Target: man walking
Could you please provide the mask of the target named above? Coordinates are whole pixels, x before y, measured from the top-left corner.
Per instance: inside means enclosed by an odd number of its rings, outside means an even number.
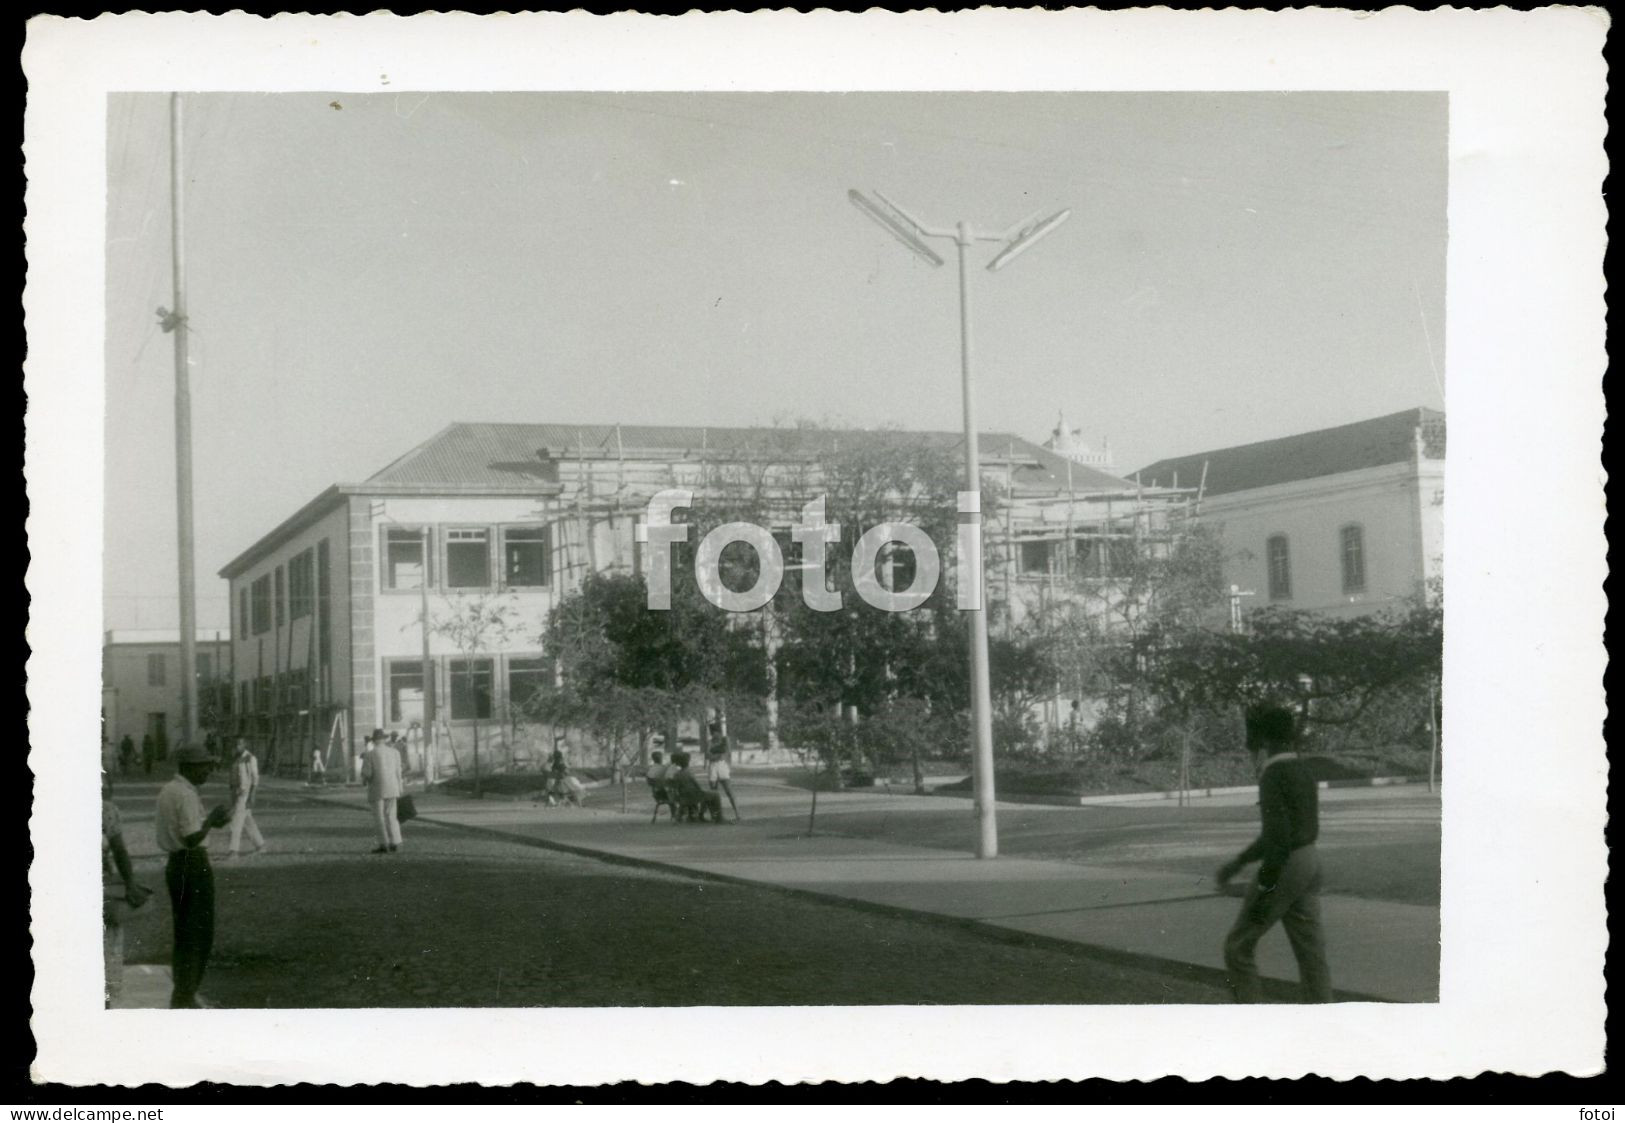
[[[1228,982],[1237,1002],[1252,1003],[1264,1000],[1254,955],[1260,938],[1278,922],[1283,924],[1298,963],[1303,996],[1307,1002],[1330,1002],[1332,994],[1320,914],[1321,867],[1315,845],[1318,835],[1318,792],[1316,783],[1293,748],[1296,739],[1292,712],[1274,704],[1250,708],[1246,718],[1247,744],[1258,770],[1262,833],[1247,849],[1216,872],[1219,889],[1228,892],[1230,880],[1246,865],[1257,860],[1261,865],[1245,893],[1240,912],[1223,945]]]
[[[265,849],[266,843],[255,821],[252,808],[259,780],[257,760],[245,737],[237,740],[237,753],[231,765],[230,782],[232,813],[228,857],[234,858],[239,855],[243,831],[247,829],[252,847],[251,853]]]
[[[177,773],[159,792],[155,828],[158,846],[168,854],[165,877],[172,905],[173,921],[172,987],[171,1008],[197,1008],[197,994],[212,949],[215,913],[213,875],[205,843],[209,830],[226,825],[231,814],[223,803],[205,815],[199,788],[206,781],[214,763],[204,748],[184,745],[176,755]]]
[[[387,740],[383,730],[375,728],[368,740],[368,747],[362,757],[362,777],[368,787],[368,797],[374,808],[379,843],[371,853],[397,852],[401,844],[401,834],[397,814],[397,802],[403,792],[400,755]]]

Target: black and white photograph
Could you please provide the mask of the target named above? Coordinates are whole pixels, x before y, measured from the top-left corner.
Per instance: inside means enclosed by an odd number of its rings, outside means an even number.
[[[28,421],[36,804],[73,808],[70,893],[35,906],[84,918],[57,950],[73,956],[72,993],[35,1025],[41,1043],[70,1023],[207,1040],[188,1077],[250,1084],[284,1075],[343,1083],[671,1078],[641,1044],[681,1037],[686,1079],[878,1078],[889,1025],[950,1026],[939,1073],[911,1059],[888,1075],[1468,1075],[1526,1053],[1541,1070],[1601,1064],[1601,275],[1561,315],[1535,300],[1523,306],[1525,337],[1570,339],[1542,371],[1495,341],[1519,326],[1485,278],[1524,248],[1483,183],[1512,175],[1463,136],[1499,136],[1484,120],[1486,74],[1202,84],[1161,59],[1144,80],[1093,89],[1038,45],[1049,28],[1078,36],[1097,25],[1054,17],[1002,26],[1006,44],[1029,44],[1042,73],[885,89],[867,58],[843,81],[782,44],[785,71],[812,66],[810,81],[709,80],[683,55],[674,77],[583,76],[584,63],[470,81],[484,55],[448,45],[446,75],[410,35],[393,60],[352,27],[343,64],[223,80],[217,65],[167,82],[147,49],[190,17],[120,17],[137,36],[96,50],[146,60],[63,96],[84,168],[98,169],[71,237],[96,323],[42,321],[52,272],[31,263],[30,344],[35,381],[73,354],[79,398],[33,397]],[[1534,1044],[1411,1050],[1379,1027],[1476,1023],[1482,1007],[1573,1019]],[[1600,102],[1558,152],[1579,152],[1551,197],[1593,203],[1570,232],[1600,270]],[[1195,1053],[1056,1068],[1067,1030],[1125,1041],[1158,1030]],[[1550,38],[1543,62],[1585,56],[1584,12],[1512,14],[1468,26],[1509,37],[1523,24]],[[1556,927],[1578,942],[1522,979],[1483,944],[1485,920],[1512,914],[1503,953],[1520,957]],[[1020,1062],[1022,1030],[984,1057],[959,1055],[977,1025],[1026,1026],[1045,1041]],[[78,457],[78,491],[44,483],[59,442],[92,433],[96,455]],[[306,1026],[278,1064],[242,1058],[257,1026]],[[520,1024],[539,1046],[512,1067],[465,1060]],[[740,1042],[795,1021],[815,1041],[796,1060]],[[52,1079],[120,1082],[144,1077],[68,1052]],[[833,53],[864,25],[779,13],[766,26],[832,33]],[[267,50],[315,44],[323,21],[261,27]],[[391,1030],[460,1040],[411,1068]],[[1267,1053],[1326,1025],[1344,1054]],[[32,65],[62,67],[65,26],[43,27]],[[565,1066],[587,1032],[619,1040],[590,1067]],[[59,647],[34,641],[54,609],[73,620]],[[90,869],[92,785],[100,792],[100,875]],[[1601,97],[1600,59],[1563,104]],[[1533,551],[1566,560],[1531,583]],[[1563,1016],[1528,1003],[1583,993]],[[947,22],[999,32],[990,12]]]

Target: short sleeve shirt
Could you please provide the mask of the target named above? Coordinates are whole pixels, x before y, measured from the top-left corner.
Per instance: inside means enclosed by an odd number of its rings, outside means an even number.
[[[177,775],[164,786],[158,795],[155,829],[156,839],[160,848],[167,853],[174,853],[185,849],[184,838],[204,829],[205,815],[200,794],[195,786],[182,776]]]

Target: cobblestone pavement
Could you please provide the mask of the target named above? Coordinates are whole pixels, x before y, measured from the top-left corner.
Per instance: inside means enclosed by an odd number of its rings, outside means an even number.
[[[373,855],[369,816],[350,808],[314,803],[294,792],[266,792],[256,813],[271,847],[263,854],[224,860],[224,836],[214,835],[219,896],[217,942],[203,992],[221,1007],[776,1005],[1217,1002],[1226,997],[1208,981],[972,932],[947,924],[817,902],[754,886],[725,884],[605,863],[424,823],[408,824],[400,855]],[[160,889],[163,876],[150,825],[157,784],[129,783],[117,792],[141,880]],[[170,918],[161,896],[134,916],[128,944],[131,963],[166,961]],[[224,797],[217,781],[204,791],[207,803]]]

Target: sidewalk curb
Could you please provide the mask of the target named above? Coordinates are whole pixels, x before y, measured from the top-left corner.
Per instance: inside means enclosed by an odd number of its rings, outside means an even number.
[[[976,919],[845,897],[839,895],[699,869],[675,863],[627,855],[494,828],[437,820],[429,813],[412,820],[447,830],[488,837],[524,846],[592,859],[612,865],[657,871],[717,883],[743,886],[890,917],[922,921],[958,931],[966,931],[1010,945],[1045,948],[1083,958],[1136,968],[1227,989],[1228,983],[1223,969],[1008,928]],[[1275,1001],[1285,1004],[1295,1003],[1296,983],[1268,978],[1262,980]],[[1337,1001],[1397,1004],[1392,1000],[1336,987]],[[362,812],[367,808],[316,796],[307,796],[311,801],[343,806]]]
[[[1131,803],[1157,803],[1180,800],[1181,793],[1176,790],[1120,793],[1092,796],[1026,794],[1001,792],[996,795],[997,802],[1003,803],[1054,806],[1106,806]],[[1317,781],[1318,790],[1384,787],[1426,783],[1426,777],[1397,776]],[[1187,789],[1185,798],[1194,799],[1249,794],[1258,791],[1255,785]],[[935,789],[929,794],[952,798],[972,798],[973,793],[969,791]]]

